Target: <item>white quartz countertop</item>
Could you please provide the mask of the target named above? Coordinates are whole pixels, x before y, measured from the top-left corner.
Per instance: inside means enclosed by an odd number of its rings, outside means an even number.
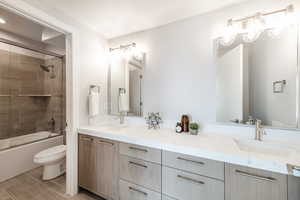
[[[295,143],[291,144],[278,141],[268,141],[260,142],[239,137],[213,133],[200,133],[196,136],[187,134],[186,133],[180,134],[175,133],[173,129],[168,129],[148,130],[147,127],[139,126],[88,126],[79,128],[78,132],[82,134],[109,139],[117,141],[150,147],[168,151],[186,154],[228,163],[241,165],[279,173],[288,174],[287,163],[296,166],[300,166],[300,144]]]

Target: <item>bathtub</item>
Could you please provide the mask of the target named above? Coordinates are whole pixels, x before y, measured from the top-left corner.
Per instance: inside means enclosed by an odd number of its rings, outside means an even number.
[[[51,133],[46,131],[41,131],[43,132],[39,132],[27,135],[0,140],[0,182],[4,181],[8,179],[33,169],[40,166],[33,162],[34,155],[41,151],[51,147],[63,144],[63,136],[55,133]]]
[[[0,151],[2,150],[11,148],[26,144],[27,144],[45,139],[53,137],[60,135],[59,134],[46,131],[42,131],[40,132],[34,133],[22,136],[16,137],[14,137],[7,139],[0,140]]]

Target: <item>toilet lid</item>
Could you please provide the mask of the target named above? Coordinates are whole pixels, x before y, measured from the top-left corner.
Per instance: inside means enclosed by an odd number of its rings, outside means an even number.
[[[42,151],[35,155],[36,158],[47,157],[57,154],[62,153],[66,151],[66,145],[58,145],[60,146],[56,146]]]

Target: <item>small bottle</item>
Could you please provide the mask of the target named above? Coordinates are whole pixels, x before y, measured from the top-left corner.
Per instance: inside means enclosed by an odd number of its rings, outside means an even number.
[[[182,115],[181,121],[181,125],[182,125],[183,132],[189,132],[189,117],[186,115]]]
[[[181,133],[183,129],[182,130],[182,126],[180,122],[177,122],[175,131],[177,132],[175,133]]]

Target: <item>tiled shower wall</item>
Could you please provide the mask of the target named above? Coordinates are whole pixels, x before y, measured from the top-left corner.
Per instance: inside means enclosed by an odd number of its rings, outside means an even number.
[[[9,138],[34,133],[40,131],[50,130],[51,127],[49,122],[52,118],[56,121],[55,128],[55,132],[59,133],[64,129],[65,123],[65,105],[64,68],[63,59],[45,55],[9,45],[0,44],[0,139]],[[40,67],[41,64],[46,65],[55,65],[54,69],[56,76],[53,80],[50,77],[50,73],[43,71]]]

